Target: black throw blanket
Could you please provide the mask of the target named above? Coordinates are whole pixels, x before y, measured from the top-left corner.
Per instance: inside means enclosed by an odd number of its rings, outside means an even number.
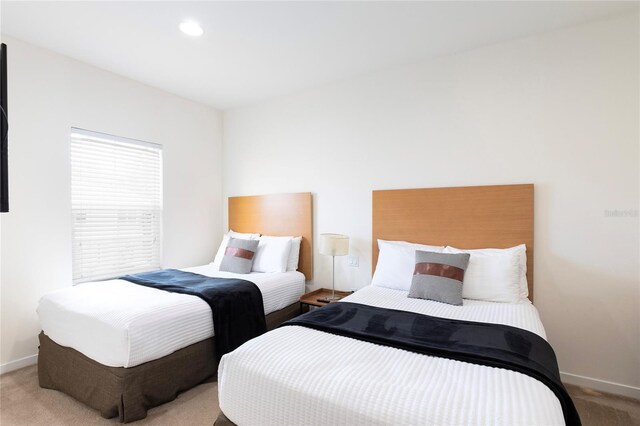
[[[266,332],[266,323],[262,295],[258,287],[253,283],[245,280],[226,278],[214,278],[188,272],[171,269],[125,276],[121,279],[137,284],[171,292],[197,296],[204,300],[211,308],[215,336],[216,352],[218,360],[225,354],[234,350],[245,342]]]
[[[427,355],[447,358],[476,364],[513,370],[537,379],[550,388],[558,398],[562,407],[566,425],[581,425],[580,420],[572,400],[561,382],[555,353],[547,341],[534,333],[515,327],[503,325],[449,319],[402,311],[346,302],[330,304],[288,321],[281,325],[297,325],[356,339]]]

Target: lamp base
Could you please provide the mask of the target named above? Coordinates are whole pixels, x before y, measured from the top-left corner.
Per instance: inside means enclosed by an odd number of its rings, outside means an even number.
[[[328,300],[338,300],[342,298],[342,296],[334,295],[330,295],[325,298]]]

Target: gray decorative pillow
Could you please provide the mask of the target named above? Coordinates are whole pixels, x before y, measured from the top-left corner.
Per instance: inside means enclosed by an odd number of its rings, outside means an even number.
[[[412,283],[409,294],[409,298],[417,298],[437,301],[453,305],[463,305],[462,290],[464,274],[468,265],[470,256],[468,253],[452,254],[421,251],[417,250],[415,255],[416,261]]]
[[[242,274],[247,274],[251,271],[254,258],[260,240],[247,240],[234,238],[230,237],[222,260],[220,266],[220,271],[224,271]]]

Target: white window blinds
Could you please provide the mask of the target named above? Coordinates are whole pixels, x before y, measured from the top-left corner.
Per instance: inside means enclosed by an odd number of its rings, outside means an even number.
[[[117,277],[126,274],[159,269],[161,254],[162,183],[162,149],[159,145],[73,128],[71,135],[73,241],[73,279],[74,283]]]

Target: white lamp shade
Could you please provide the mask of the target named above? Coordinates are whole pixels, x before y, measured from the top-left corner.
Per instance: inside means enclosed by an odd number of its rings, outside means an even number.
[[[341,256],[349,254],[349,237],[345,235],[329,233],[325,233],[320,235],[320,253],[324,255],[335,256]]]

